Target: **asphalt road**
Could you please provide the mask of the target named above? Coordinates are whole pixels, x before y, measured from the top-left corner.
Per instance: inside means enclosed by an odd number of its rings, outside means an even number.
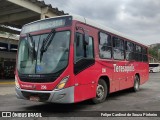
[[[150,78],[148,82],[141,86],[140,87],[140,91],[136,93],[129,91],[131,90],[126,90],[114,93],[110,95],[104,103],[94,105],[89,102],[90,101],[85,101],[80,103],[72,104],[58,104],[42,103],[30,101],[22,100],[17,99],[15,95],[14,86],[15,85],[0,85],[0,111],[32,111],[45,113],[50,116],[55,116],[53,115],[60,116],[73,116],[80,111],[91,111],[89,112],[84,112],[80,114],[96,114],[93,112],[98,111],[160,111],[160,73],[150,73]],[[144,120],[156,120],[160,119],[160,118],[153,117],[155,118],[149,117],[142,117],[139,119]],[[118,118],[120,120],[128,120],[128,118],[126,117],[120,117],[122,118]],[[138,119],[137,117],[135,118],[129,118],[132,120]],[[93,119],[91,118],[84,118],[83,116],[83,119]],[[56,117],[57,120],[61,117]],[[52,119],[50,118],[42,118],[45,119]],[[66,119],[64,117],[60,119]],[[100,119],[105,119],[104,117]],[[110,118],[112,119],[116,119],[116,118]],[[78,119],[80,118],[75,118]]]

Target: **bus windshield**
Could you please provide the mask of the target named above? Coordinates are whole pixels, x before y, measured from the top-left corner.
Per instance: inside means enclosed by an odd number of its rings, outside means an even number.
[[[42,49],[44,45],[44,42],[48,37],[50,33],[38,35],[31,36],[31,34],[28,38],[28,36],[20,38],[20,41],[18,55],[18,59],[17,66],[19,73],[24,74],[46,74],[60,72],[58,71],[62,70],[67,67],[68,63],[69,50],[70,32],[71,31],[63,31],[59,32],[55,32],[53,36],[49,39],[49,44],[47,44],[47,50],[46,48],[44,52],[43,50],[43,56],[42,53]]]

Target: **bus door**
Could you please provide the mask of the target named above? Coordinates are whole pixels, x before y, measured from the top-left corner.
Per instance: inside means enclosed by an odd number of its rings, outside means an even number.
[[[87,32],[84,24],[82,27],[79,23],[75,33],[74,48],[74,65],[75,83],[75,101],[78,101],[93,97],[96,92],[95,93],[96,88],[95,83],[97,74],[94,68],[95,61],[94,56],[94,38],[93,34],[87,27]]]

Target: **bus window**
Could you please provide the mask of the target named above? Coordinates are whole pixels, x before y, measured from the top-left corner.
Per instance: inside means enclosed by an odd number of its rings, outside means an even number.
[[[108,58],[112,58],[112,53],[111,40],[111,36],[104,33],[100,32],[99,37],[99,46],[100,58],[105,58],[103,59]]]
[[[124,40],[122,40],[116,37],[113,37],[113,55],[114,59],[121,60],[123,60],[125,58],[124,55],[125,57],[124,52]]]
[[[135,53],[136,51],[135,56],[135,60],[138,61],[142,61],[142,47],[138,45],[135,45]]]
[[[88,59],[94,58],[93,49],[93,38],[91,37],[89,37],[89,41],[90,42],[86,43],[85,42],[83,39],[83,34],[79,33],[76,33],[76,38],[75,43],[74,47],[75,45],[75,62],[85,58],[90,58]]]
[[[143,55],[143,62],[148,62],[148,56],[147,55]]]
[[[93,43],[93,38],[91,37],[89,37],[89,43],[87,43],[86,48],[86,57],[89,58],[94,58],[93,50],[94,52]]]
[[[148,48],[142,47],[142,51],[143,57],[142,56],[143,62],[148,62],[147,49]]]
[[[138,61],[142,61],[142,54],[138,53],[135,53],[135,60]]]
[[[76,41],[75,48],[76,48],[75,51],[75,61],[78,61],[79,59],[84,57],[84,53],[83,42],[83,35],[79,33],[76,33],[76,39],[75,43]]]
[[[134,60],[134,44],[130,42],[126,41],[125,45],[126,51],[126,60]]]
[[[147,48],[144,48],[143,46],[142,51],[143,54],[147,54]]]
[[[138,45],[136,45],[135,48],[136,48],[136,52],[141,53],[142,51],[142,47]]]

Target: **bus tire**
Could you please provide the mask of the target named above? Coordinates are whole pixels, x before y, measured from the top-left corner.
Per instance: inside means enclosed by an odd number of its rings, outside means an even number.
[[[98,84],[96,90],[96,97],[92,99],[92,102],[95,104],[101,103],[105,101],[108,93],[108,88],[106,82],[102,79],[101,78],[98,82]]]
[[[138,75],[135,75],[134,82],[133,91],[135,92],[139,91],[140,87],[140,79]]]

